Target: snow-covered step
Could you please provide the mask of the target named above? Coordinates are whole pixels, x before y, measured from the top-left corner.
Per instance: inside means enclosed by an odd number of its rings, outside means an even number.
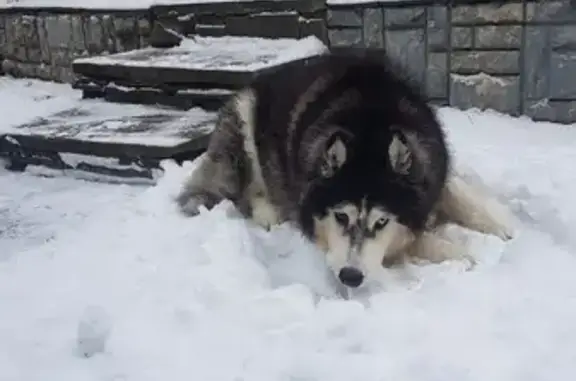
[[[313,36],[300,39],[272,39],[252,37],[225,36],[221,37],[199,37],[192,38],[183,38],[178,46],[167,48],[158,48],[152,47],[114,54],[76,59],[73,63],[74,72],[84,78],[107,82],[120,82],[125,86],[161,88],[168,86],[184,89],[237,89],[247,84],[257,75],[286,63],[319,55],[326,51],[326,47],[320,40]]]
[[[205,150],[210,134],[213,130],[216,114],[199,108],[182,111],[167,108],[139,105],[116,104],[94,99],[77,100],[75,105],[50,115],[16,127],[0,136],[0,157],[8,158],[8,169],[23,170],[29,165],[40,165],[63,170],[82,170],[115,176],[134,177],[153,177],[153,169],[158,168],[161,160],[171,158],[180,161],[193,159]]]

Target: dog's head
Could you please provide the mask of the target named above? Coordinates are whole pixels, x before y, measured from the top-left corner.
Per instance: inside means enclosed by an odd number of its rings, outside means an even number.
[[[330,140],[324,151],[318,172],[320,179],[303,205],[303,214],[310,217],[309,221],[303,225],[313,239],[325,252],[328,265],[344,285],[351,287],[359,287],[371,274],[377,274],[383,263],[393,259],[405,251],[413,241],[416,232],[423,224],[428,212],[422,208],[420,200],[422,190],[413,181],[414,154],[402,133],[393,133],[386,141],[387,146],[371,152],[371,144],[362,143],[356,147],[362,147],[361,151],[354,152],[354,143],[337,137]]]

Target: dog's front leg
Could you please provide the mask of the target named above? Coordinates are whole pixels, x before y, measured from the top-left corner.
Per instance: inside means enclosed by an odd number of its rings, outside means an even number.
[[[466,228],[486,234],[494,235],[505,241],[513,238],[514,233],[513,224],[513,218],[506,208],[495,199],[489,197],[481,192],[477,187],[473,186],[457,175],[451,175],[443,191],[439,204],[439,211],[448,222],[452,222]]]

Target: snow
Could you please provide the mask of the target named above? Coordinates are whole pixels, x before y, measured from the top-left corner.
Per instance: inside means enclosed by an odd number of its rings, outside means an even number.
[[[576,159],[576,127],[506,117],[495,113],[441,108],[439,112],[457,159],[456,165],[472,178],[480,177],[487,187],[510,206],[521,221],[518,238],[506,244],[495,238],[454,229],[454,237],[467,240],[480,265],[467,273],[460,262],[416,266],[383,272],[384,288],[359,294],[348,300],[340,299],[318,252],[285,225],[266,233],[242,220],[227,201],[191,220],[178,214],[172,199],[193,164],[164,163],[165,172],[154,187],[89,182],[64,176],[43,177],[29,173],[0,172],[0,381],[162,380],[249,381],[319,380],[490,381],[542,381],[571,379],[576,372],[576,241],[570,234],[576,223],[576,174],[571,167]],[[48,111],[75,94],[56,85],[17,80],[14,86],[0,88],[3,130]],[[36,95],[50,92],[58,95],[50,100],[33,100]]]
[[[121,1],[111,0],[97,0],[83,1],[80,6],[78,0],[0,0],[0,9],[5,8],[55,8],[108,9],[112,10],[117,9],[131,10],[146,9],[154,5],[167,5],[190,4],[197,4],[221,2],[228,2],[251,1],[253,0],[125,0]]]
[[[86,141],[104,143],[120,143],[172,147],[188,142],[191,136],[202,136],[210,133],[214,126],[215,114],[196,107],[184,112],[155,106],[111,103],[98,99],[82,99],[81,92],[72,90],[69,86],[44,82],[37,80],[29,80],[15,81],[7,77],[0,77],[0,104],[18,104],[14,107],[8,107],[2,112],[6,114],[5,122],[0,125],[0,134],[33,135],[41,135],[52,138],[70,138]],[[33,113],[22,113],[23,109],[36,111]]]
[[[388,3],[396,3],[400,2],[404,3],[408,3],[411,1],[421,1],[419,0],[328,0],[326,1],[327,5],[343,5],[366,4],[372,4],[376,6],[381,4],[385,5]]]
[[[218,37],[205,37],[199,36],[194,39],[183,38],[178,46],[170,48],[145,48],[127,52],[75,59],[74,63],[81,64],[104,65],[119,65],[133,67],[144,67],[218,71],[251,72],[275,66],[284,63],[317,55],[327,51],[327,47],[316,36],[310,36],[299,39],[228,36]]]
[[[79,4],[77,0],[0,0],[0,8],[40,8],[44,7],[55,8],[71,8],[94,9],[108,9],[112,10],[117,9],[146,9],[152,6],[157,5],[202,4],[209,3],[248,2],[254,0],[126,0],[122,1],[108,0],[92,0]],[[402,1],[406,2],[408,0],[327,0],[327,4],[331,5],[350,4],[367,4],[372,3],[376,4],[391,3]]]

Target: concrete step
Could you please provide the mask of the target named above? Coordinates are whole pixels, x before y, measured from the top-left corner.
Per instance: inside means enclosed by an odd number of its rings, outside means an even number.
[[[160,169],[160,162],[165,159],[173,159],[180,162],[193,159],[205,151],[217,114],[198,108],[183,111],[160,107],[137,105],[121,105],[94,99],[88,100],[80,100],[72,107],[16,127],[0,136],[0,157],[7,159],[7,169],[22,171],[28,166],[43,166],[59,170],[81,170],[110,176],[154,178],[154,170]]]
[[[84,98],[88,99],[95,98],[101,98],[109,102],[169,106],[176,109],[183,110],[187,110],[194,107],[198,107],[210,111],[217,111],[234,91],[227,89],[185,89],[171,88],[167,85],[162,88],[148,87],[137,87],[129,85],[121,85],[116,82],[98,82],[85,78],[81,78],[72,85],[73,88],[81,90]]]
[[[108,55],[76,59],[73,63],[73,68],[79,79],[73,86],[82,90],[86,98],[101,97],[108,101],[124,103],[158,104],[171,106],[181,109],[197,106],[210,110],[215,110],[224,102],[231,93],[247,85],[257,76],[291,62],[315,57],[326,51],[326,47],[318,38],[311,36],[301,39],[272,39],[266,38],[222,36],[224,37],[209,37],[181,38],[178,46],[166,48],[152,47]]]

